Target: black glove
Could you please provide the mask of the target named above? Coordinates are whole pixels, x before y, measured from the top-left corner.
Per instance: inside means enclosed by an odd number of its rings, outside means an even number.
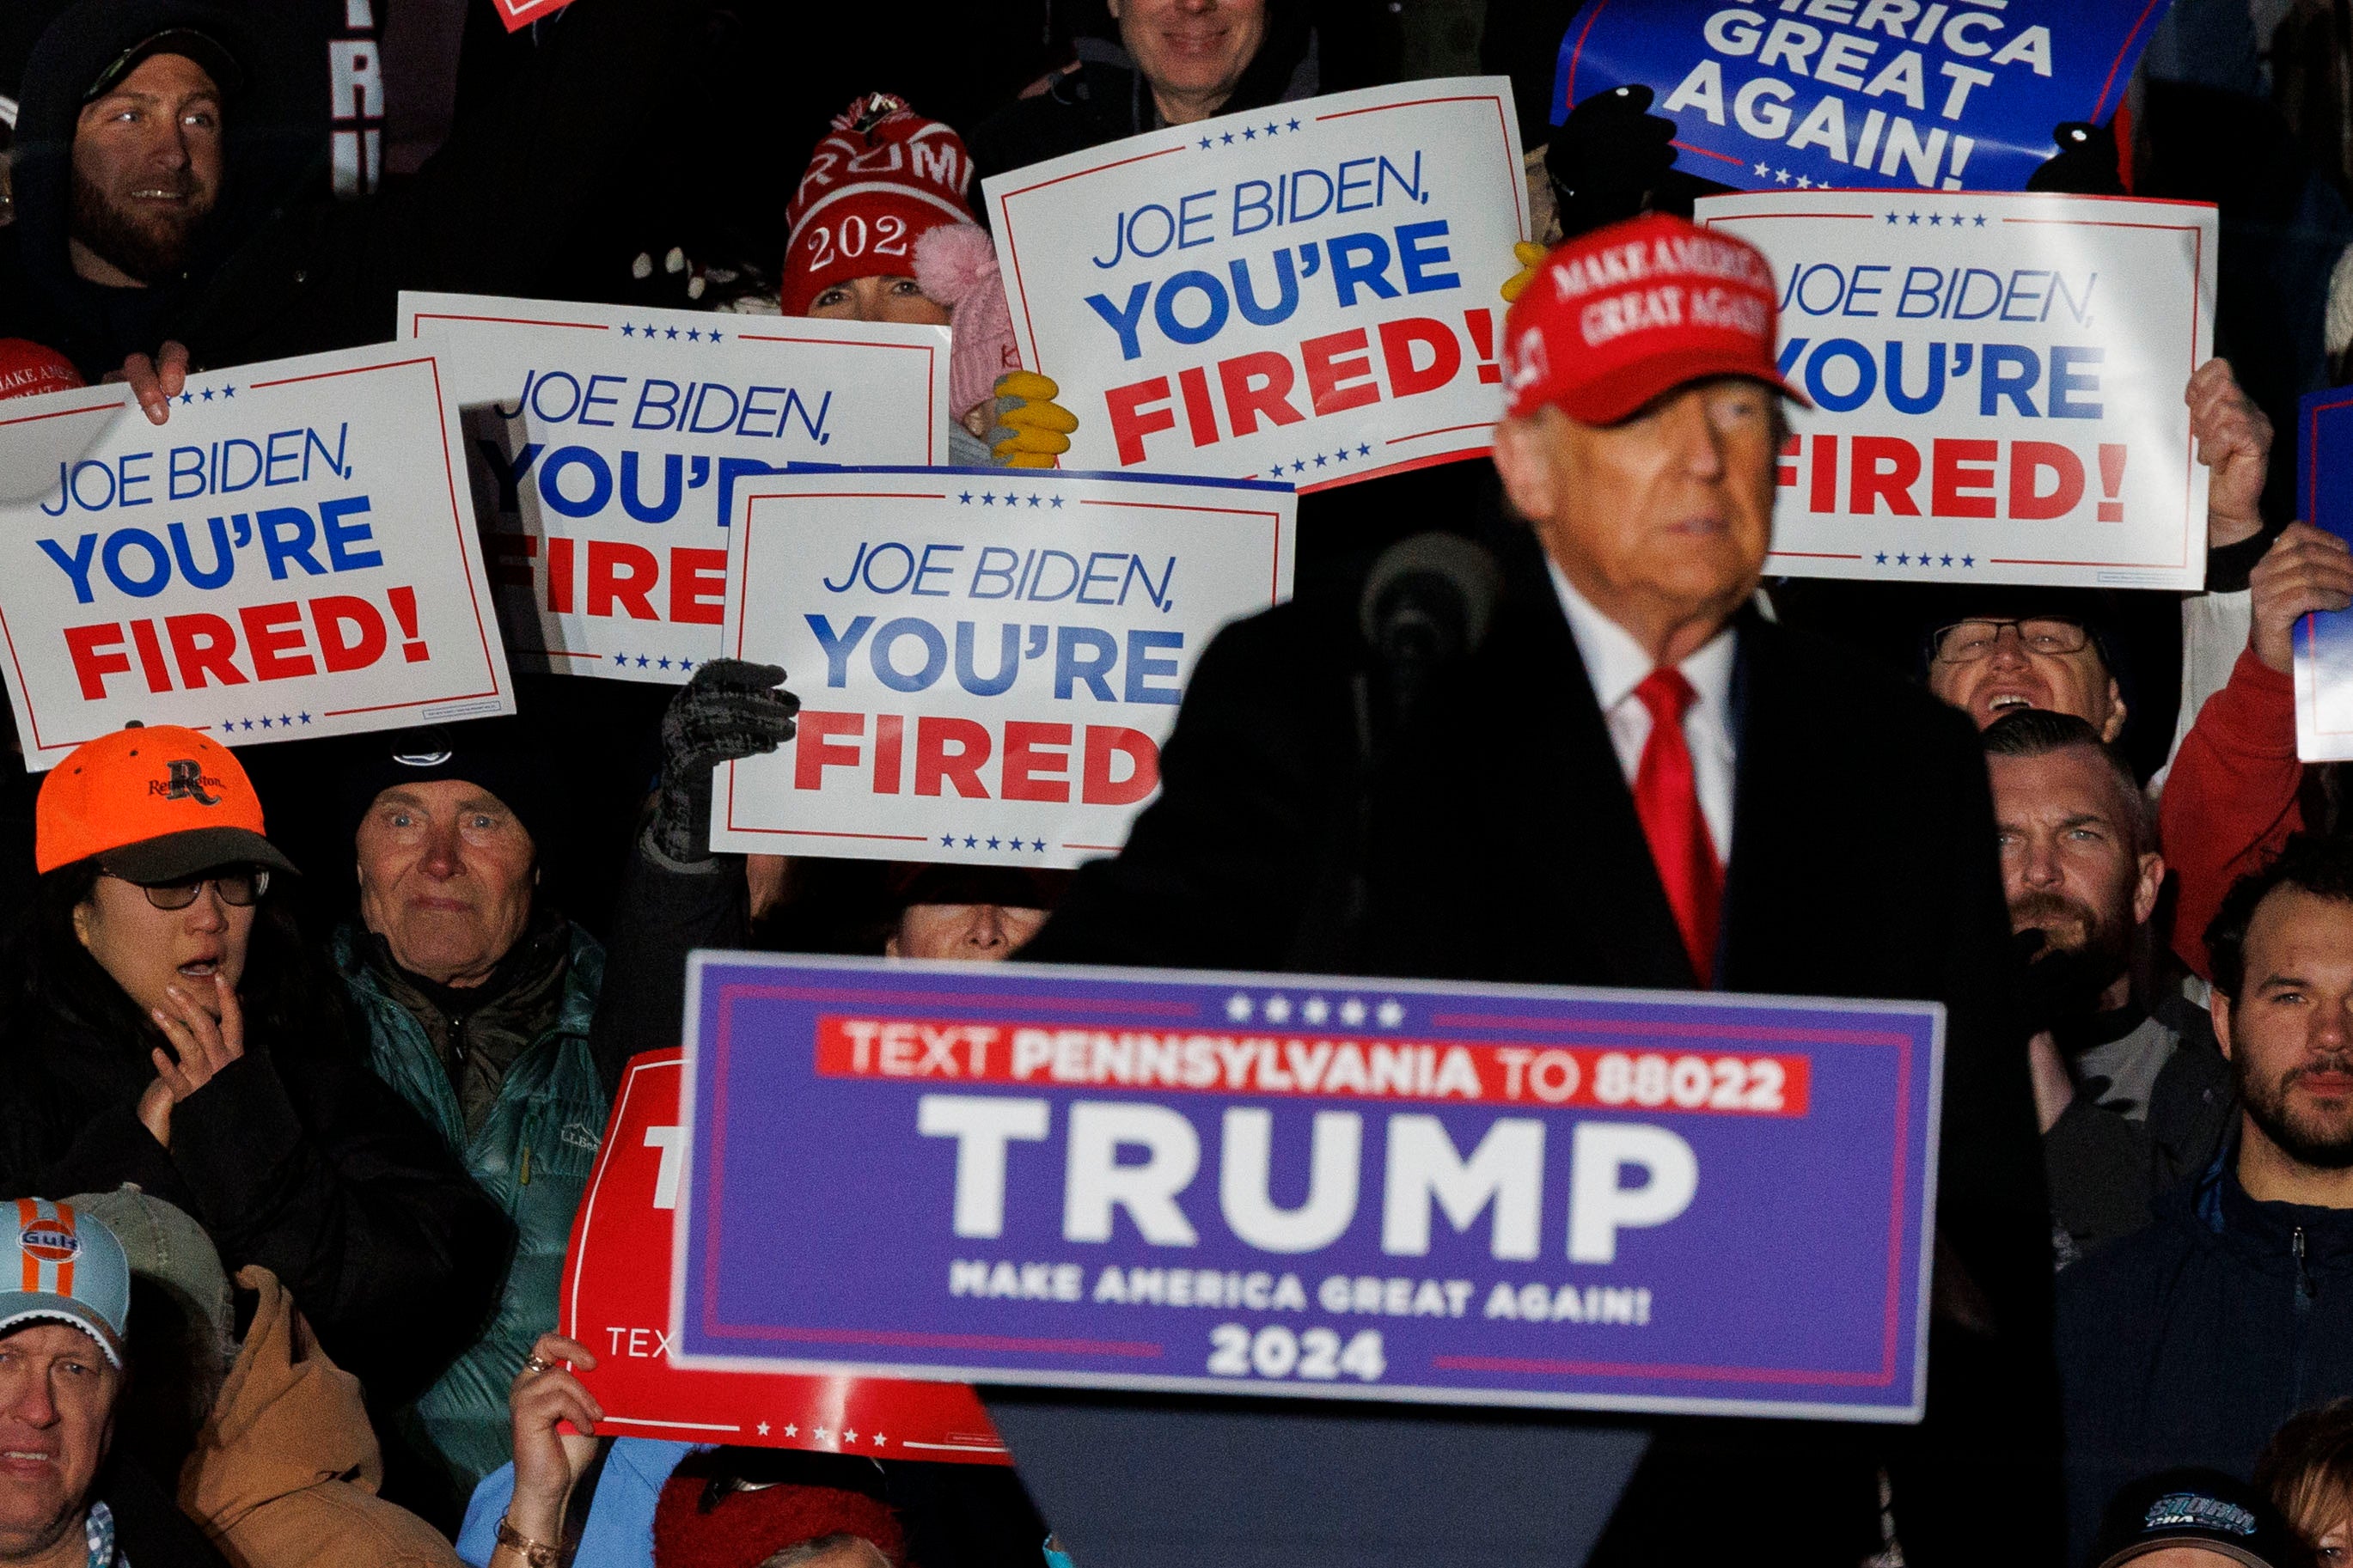
[[[1671,144],[1676,129],[1672,120],[1648,112],[1654,97],[1651,87],[1632,84],[1597,94],[1576,105],[1562,124],[1553,130],[1547,145],[1546,172],[1554,187],[1564,239],[1642,213],[1679,155]]]
[[[704,662],[666,709],[660,732],[664,756],[658,805],[648,836],[652,846],[672,862],[691,864],[708,859],[713,768],[721,763],[774,752],[794,736],[800,700],[780,687],[787,673],[780,667],[724,658]]]
[[[2118,152],[2112,127],[2066,121],[2054,129],[2053,141],[2059,151],[2031,174],[2026,188],[2032,192],[2119,195],[2126,194],[2120,174]]]

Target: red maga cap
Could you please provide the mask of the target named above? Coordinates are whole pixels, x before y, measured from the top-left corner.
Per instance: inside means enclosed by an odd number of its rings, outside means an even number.
[[[0,399],[80,388],[86,384],[71,362],[58,353],[38,343],[24,339],[0,339]]]
[[[1663,393],[1693,380],[1725,375],[1753,377],[1807,406],[1807,400],[1783,379],[1775,363],[1777,294],[1769,263],[1752,245],[1669,215],[1650,214],[1583,235],[1555,248],[1506,314],[1504,328],[1508,414],[1522,417],[1550,403],[1583,425],[1609,425],[1624,419]]]

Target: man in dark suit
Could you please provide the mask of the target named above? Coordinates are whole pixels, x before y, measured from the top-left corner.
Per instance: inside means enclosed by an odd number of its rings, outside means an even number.
[[[1508,408],[1493,454],[1510,503],[1533,527],[1502,551],[1503,586],[1485,636],[1403,702],[1358,630],[1356,596],[1308,597],[1227,628],[1202,655],[1163,760],[1163,796],[1140,817],[1121,857],[1088,867],[1025,958],[1941,1001],[1947,1009],[1929,1417],[1920,1430],[1721,1421],[1664,1422],[1594,1562],[1714,1562],[1730,1542],[1787,1560],[1852,1564],[1881,1548],[1879,1477],[1886,1475],[1906,1562],[2056,1561],[2059,1529],[2055,1382],[2049,1357],[2051,1241],[1985,771],[1969,722],[1926,694],[1764,619],[1751,605],[1767,548],[1781,421],[1770,268],[1750,247],[1656,214],[1585,236],[1556,250],[1506,318]]]

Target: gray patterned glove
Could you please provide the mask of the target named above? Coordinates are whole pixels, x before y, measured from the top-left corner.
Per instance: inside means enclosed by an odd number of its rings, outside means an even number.
[[[780,687],[787,673],[780,667],[724,658],[703,663],[665,711],[660,732],[664,756],[657,809],[648,831],[649,845],[670,861],[688,866],[708,858],[713,769],[721,763],[774,752],[794,737],[800,700]]]

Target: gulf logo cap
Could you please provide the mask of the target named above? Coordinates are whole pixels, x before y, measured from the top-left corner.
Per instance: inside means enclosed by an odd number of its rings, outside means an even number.
[[[22,1197],[0,1207],[10,1244],[0,1251],[0,1336],[36,1321],[59,1321],[90,1334],[114,1366],[121,1369],[130,1303],[131,1270],[121,1242],[104,1224],[67,1204]]]
[[[133,726],[81,744],[48,773],[40,788],[36,811],[36,868],[42,874],[94,856],[111,874],[141,883],[167,883],[219,867],[243,863],[294,873],[297,868],[265,837],[261,806],[246,772],[227,748],[195,731],[172,725]]]
[[[1804,396],[1786,382],[1776,364],[1777,293],[1769,263],[1753,245],[1671,215],[1649,214],[1590,232],[1555,247],[1506,314],[1504,365],[1508,413],[1517,418],[1553,404],[1581,424],[1602,426],[1623,420],[1660,395],[1688,382],[1729,374],[1754,379],[1810,407]]]

